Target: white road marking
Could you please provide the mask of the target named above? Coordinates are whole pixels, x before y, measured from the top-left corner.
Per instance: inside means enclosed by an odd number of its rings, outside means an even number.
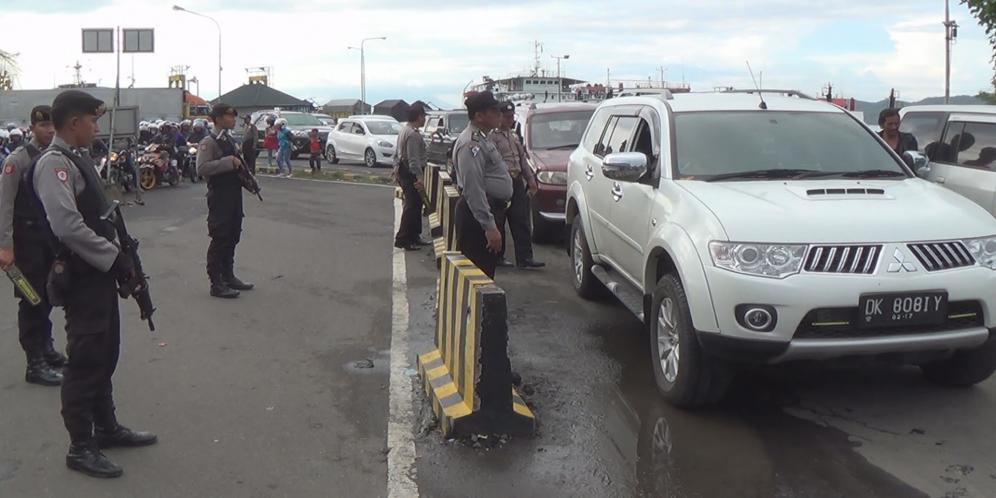
[[[350,185],[373,187],[388,188],[394,189],[397,185],[391,184],[390,185],[384,184],[375,184],[360,182],[352,182],[333,180],[327,180],[304,178],[297,178],[293,177],[289,178],[266,174],[259,174],[258,177],[265,178],[283,180],[299,181],[337,184]]]
[[[390,360],[390,383],[389,398],[387,484],[389,498],[415,497],[419,495],[416,480],[416,453],[413,435],[414,423],[412,384],[410,377],[406,373],[409,369],[409,304],[407,294],[407,281],[404,249],[394,248],[393,257],[392,329]],[[400,226],[402,204],[400,200],[395,199],[395,232]]]

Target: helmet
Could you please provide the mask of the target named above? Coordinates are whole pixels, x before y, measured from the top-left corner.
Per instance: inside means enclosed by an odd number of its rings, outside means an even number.
[[[199,127],[206,129],[208,126],[208,121],[204,119],[200,118],[193,121],[193,126],[194,128]]]
[[[289,123],[288,122],[285,118],[280,118],[276,120],[275,123],[278,126],[285,126]]]
[[[5,140],[9,137],[9,132],[4,129],[0,129],[0,142],[4,141]]]
[[[13,130],[10,130],[9,135],[10,138],[17,137],[23,138],[24,134],[20,129],[15,127]]]
[[[184,119],[186,120],[181,121],[180,125],[183,126],[190,126],[192,125],[192,121],[188,119]]]
[[[148,123],[143,121],[139,125],[139,131],[148,131],[149,127],[149,125]]]
[[[12,122],[8,122],[6,126],[6,130],[9,132],[17,128],[17,124]]]

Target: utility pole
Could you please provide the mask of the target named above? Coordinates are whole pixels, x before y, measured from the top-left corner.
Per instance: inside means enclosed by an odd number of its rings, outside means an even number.
[[[950,11],[949,6],[950,0],[945,0],[945,20],[944,24],[945,28],[945,104],[950,104],[950,85],[951,63],[951,46],[957,37],[958,23],[950,19]]]
[[[550,56],[557,60],[557,69],[558,91],[557,96],[558,102],[562,102],[562,97],[563,85],[561,73],[561,59],[565,60],[569,59],[570,55],[566,54],[562,56]]]
[[[667,86],[665,79],[665,74],[666,68],[663,66],[659,66],[661,86],[661,88],[666,88]]]
[[[368,105],[366,101],[365,74],[365,42],[373,40],[386,40],[386,37],[372,37],[361,40],[360,47],[352,47],[354,46],[347,47],[348,49],[359,50],[361,55],[361,80],[360,84],[361,88],[361,103],[363,110],[363,114],[368,114]]]

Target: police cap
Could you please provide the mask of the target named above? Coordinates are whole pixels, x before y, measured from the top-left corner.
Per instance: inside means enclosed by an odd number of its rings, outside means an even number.
[[[424,103],[420,101],[415,101],[409,108],[407,115],[408,121],[411,122],[417,120],[418,118],[427,114],[426,107]]]
[[[498,109],[501,105],[499,101],[495,99],[494,95],[489,91],[483,91],[470,96],[464,101],[469,115],[472,119],[475,113],[487,111],[489,109]]]
[[[515,107],[514,103],[510,102],[505,102],[501,104],[501,108],[500,109],[503,114],[514,114],[515,112]]]
[[[213,121],[224,115],[238,116],[237,110],[233,107],[227,104],[222,103],[218,103],[213,106],[211,110],[210,116]]]
[[[105,111],[104,102],[89,94],[83,91],[74,89],[64,91],[57,95],[53,102],[51,112],[51,116],[54,123],[57,128],[61,128],[70,118],[86,115],[90,115],[101,116]]]
[[[32,126],[44,122],[48,122],[52,121],[52,108],[47,105],[40,105],[33,108],[31,112],[30,121]]]

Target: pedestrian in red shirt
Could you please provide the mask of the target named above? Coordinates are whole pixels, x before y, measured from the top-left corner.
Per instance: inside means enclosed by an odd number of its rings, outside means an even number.
[[[322,148],[321,140],[320,138],[318,129],[312,129],[309,135],[310,141],[310,158],[309,162],[312,172],[312,173],[321,172]]]
[[[275,125],[276,118],[273,116],[268,116],[266,119],[267,126],[265,130],[264,139],[264,147],[267,151],[268,159],[268,169],[273,170],[273,161],[275,153],[279,146],[277,136],[277,132],[278,128]]]

